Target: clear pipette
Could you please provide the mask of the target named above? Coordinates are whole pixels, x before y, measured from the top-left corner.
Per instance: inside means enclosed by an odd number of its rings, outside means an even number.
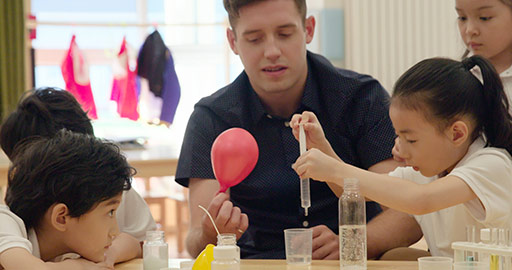
[[[308,216],[308,209],[311,205],[310,196],[310,185],[309,178],[305,178],[300,180],[301,202],[301,206],[304,208],[305,212],[305,216]],[[306,138],[303,126],[301,123],[299,126],[299,137],[300,155],[301,155],[306,152]]]

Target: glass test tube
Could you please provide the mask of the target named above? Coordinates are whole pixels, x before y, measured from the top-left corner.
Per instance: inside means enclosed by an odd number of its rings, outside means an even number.
[[[470,243],[475,243],[475,226],[473,225],[466,225],[466,241]],[[475,259],[475,255],[473,251],[464,250],[464,260],[467,261],[474,261]]]

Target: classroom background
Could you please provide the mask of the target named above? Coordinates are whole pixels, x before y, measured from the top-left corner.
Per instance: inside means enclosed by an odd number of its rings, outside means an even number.
[[[132,165],[138,169],[134,185],[148,203],[156,220],[167,233],[173,257],[187,257],[183,244],[187,228],[188,212],[186,190],[174,183],[173,176],[181,143],[188,119],[196,102],[234,80],[243,69],[240,59],[232,53],[226,40],[227,15],[220,0],[92,0],[84,1],[34,0],[12,1],[0,1],[0,7],[6,16],[0,19],[0,111],[2,119],[13,108],[22,92],[31,88],[49,86],[66,88],[61,66],[68,51],[73,37],[85,60],[98,119],[94,120],[95,136],[111,139],[119,142]],[[389,91],[400,74],[420,60],[436,56],[460,58],[464,49],[458,33],[454,1],[440,0],[307,0],[309,15],[315,15],[317,24],[314,38],[308,49],[326,56],[337,66],[373,76]],[[119,103],[112,99],[113,79],[118,72],[119,54],[125,39],[130,71],[134,71],[139,51],[146,38],[156,30],[160,34],[172,57],[174,70],[179,81],[180,95],[172,121],[160,122],[150,117],[134,119],[123,117],[119,114]],[[0,159],[0,188],[5,187],[8,162],[3,153]]]

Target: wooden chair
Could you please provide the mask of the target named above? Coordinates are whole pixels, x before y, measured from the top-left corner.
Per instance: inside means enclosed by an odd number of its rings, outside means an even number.
[[[149,191],[144,193],[143,197],[148,205],[156,222],[161,225],[161,229],[165,232],[166,236],[175,236],[177,240],[177,249],[180,254],[185,251],[185,239],[188,229],[189,220],[188,205],[188,189],[184,188],[172,189],[168,191],[156,190],[151,189],[150,179],[144,179],[146,186],[146,190]]]

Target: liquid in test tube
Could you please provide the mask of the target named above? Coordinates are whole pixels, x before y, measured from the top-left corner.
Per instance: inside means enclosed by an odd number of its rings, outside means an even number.
[[[305,178],[300,180],[301,206],[304,208],[305,212],[305,216],[308,216],[308,209],[311,205],[310,196],[310,185],[309,178]],[[306,138],[303,126],[301,123],[299,126],[299,139],[300,155],[301,155],[306,152]]]
[[[490,270],[500,270],[499,266],[500,262],[500,256],[493,254],[491,254],[490,259]],[[492,228],[491,231],[491,245],[496,246],[498,245],[498,229],[496,228]]]

